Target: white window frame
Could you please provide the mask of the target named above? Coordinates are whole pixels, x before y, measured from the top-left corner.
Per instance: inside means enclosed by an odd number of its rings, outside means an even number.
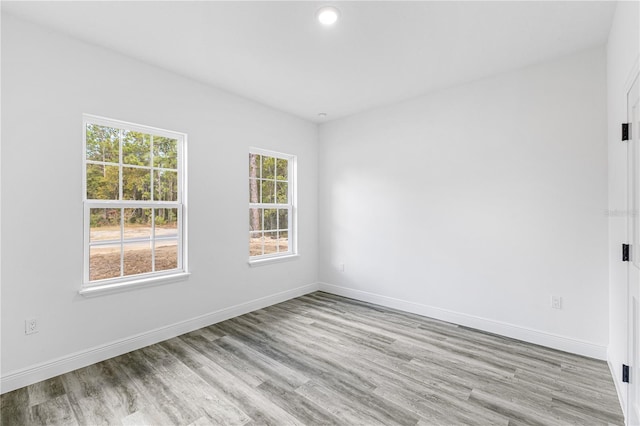
[[[249,213],[251,208],[270,209],[288,209],[288,251],[253,256],[249,255],[249,265],[256,266],[288,260],[293,260],[299,256],[298,251],[297,237],[298,233],[297,226],[297,156],[293,155],[254,147],[249,147],[249,154],[257,154],[262,156],[273,157],[280,159],[284,159],[288,161],[288,204],[276,203],[253,203],[249,202]],[[247,235],[250,239],[250,229]]]
[[[186,158],[187,134],[83,113],[83,152],[83,175],[82,184],[83,216],[83,248],[84,252],[83,281],[79,293],[87,297],[184,280],[189,276],[187,250],[187,189]],[[87,200],[87,164],[107,164],[97,161],[87,160],[87,151],[86,130],[88,124],[92,124],[170,138],[177,140],[177,201],[122,200],[123,186],[123,167],[137,167],[123,163],[122,152],[123,137],[120,137],[119,156],[117,165],[119,169],[119,200]],[[110,242],[90,242],[90,212],[91,208],[111,208],[115,209],[132,208],[177,208],[177,268],[134,275],[123,276],[123,261],[125,240],[123,235],[124,215],[120,214],[121,238]],[[121,277],[90,281],[90,247],[117,243],[121,244]],[[152,244],[164,238],[155,236],[155,215],[152,215],[150,239],[144,239]],[[153,165],[153,144],[151,147],[149,168],[152,175],[154,170],[163,170]],[[153,192],[153,178],[151,183]]]

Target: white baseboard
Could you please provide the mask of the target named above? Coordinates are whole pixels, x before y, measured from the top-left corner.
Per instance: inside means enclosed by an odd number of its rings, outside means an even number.
[[[117,356],[172,338],[191,331],[319,290],[338,295],[384,306],[433,318],[561,350],[603,360],[607,360],[607,351],[605,346],[479,317],[368,292],[324,283],[314,283],[228,307],[187,320],[82,351],[70,354],[60,358],[8,373],[0,379],[0,393],[4,393]]]
[[[314,283],[253,300],[206,314],[190,319],[96,347],[67,355],[63,357],[6,374],[0,380],[0,393],[8,392],[50,378],[145,347],[222,321],[313,292],[318,290],[318,284]]]
[[[351,298],[429,317],[520,340],[572,353],[602,360],[607,360],[607,347],[589,342],[558,335],[507,323],[457,312],[418,303],[326,283],[319,283],[319,290],[337,295]]]

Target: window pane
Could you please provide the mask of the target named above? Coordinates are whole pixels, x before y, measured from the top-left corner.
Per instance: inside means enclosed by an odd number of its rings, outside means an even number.
[[[286,209],[282,209],[278,210],[278,229],[283,230],[289,229],[288,228],[288,210]]]
[[[154,166],[164,168],[177,169],[177,140],[158,136],[153,136],[153,144]]]
[[[278,241],[276,232],[265,232],[264,235],[264,254],[268,254],[277,253]]]
[[[91,281],[117,277],[120,277],[120,260],[121,248],[119,244],[115,245],[97,246],[90,247],[89,275]]]
[[[177,181],[177,172],[170,171],[154,170],[154,201],[177,201],[177,192],[178,188]]]
[[[274,199],[275,181],[269,180],[263,181],[261,183],[261,192],[262,198],[261,203],[274,203]]]
[[[150,169],[146,169],[123,167],[123,200],[150,200]]]
[[[151,238],[151,225],[152,209],[148,208],[124,208],[124,239],[143,238]],[[126,266],[125,268],[125,275],[126,273]]]
[[[118,200],[119,198],[119,166],[108,166],[92,164],[87,164],[86,175],[87,195],[87,199]]]
[[[161,240],[155,242],[155,270],[158,271],[174,269],[178,268],[177,258],[178,260],[177,240]]]
[[[288,160],[284,159],[276,159],[276,179],[285,181],[288,180]]]
[[[249,250],[250,256],[257,256],[263,254],[263,241],[261,232],[250,232],[249,237]]]
[[[286,182],[282,182],[278,181],[276,185],[277,191],[277,203],[287,204],[288,202],[288,183]]]
[[[124,276],[134,275],[152,272],[152,257],[151,242],[140,242],[138,243],[132,243],[124,244]]]
[[[155,219],[155,238],[168,237],[177,237],[177,232],[178,208],[160,208],[158,209],[154,209]]]
[[[273,157],[262,156],[262,176],[260,176],[264,179],[275,179],[275,172],[274,174],[275,166],[275,158]]]
[[[115,240],[119,241],[121,236],[120,233],[120,215],[121,209],[107,208],[92,208],[90,211],[90,241],[93,242],[98,241]]]
[[[285,254],[290,253],[290,245],[288,236],[291,218],[290,213],[291,208],[275,208],[280,204],[289,205],[292,201],[288,192],[294,188],[289,187],[290,172],[289,168],[292,164],[289,159],[266,155],[261,155],[249,153],[249,246],[250,256],[258,256],[281,253]]]
[[[157,265],[159,271],[174,270],[183,262],[178,256],[182,242],[182,234],[178,228],[178,217],[182,207],[178,200],[183,199],[179,187],[181,170],[178,153],[182,150],[182,136],[177,133],[159,130],[103,119],[96,125],[89,116],[84,116],[85,148],[85,167],[86,207],[85,249],[89,259],[83,273],[92,281],[107,280],[144,274],[153,274]],[[164,134],[169,137],[155,136],[156,132]],[[256,165],[260,168],[261,156]],[[159,256],[156,263],[156,248]]]
[[[263,214],[263,229],[268,230],[276,230],[277,228],[277,210],[275,209],[264,209]]]
[[[260,155],[251,153],[249,155],[249,177],[254,179],[260,177],[260,168],[261,160]]]
[[[249,208],[249,231],[257,231],[262,230],[262,209],[256,208]]]
[[[89,160],[115,163],[119,163],[119,129],[96,125],[97,124],[87,124],[86,129],[86,158]]]
[[[282,231],[277,235],[279,236],[278,241],[278,251],[281,252],[287,252],[289,244],[288,239],[288,232],[286,231]]]
[[[151,150],[151,135],[125,130],[123,132],[123,140],[122,151],[123,163],[142,166],[149,166]]]
[[[255,179],[250,179],[249,182],[249,202],[252,203],[259,203],[260,201],[260,190],[261,186],[259,181]]]

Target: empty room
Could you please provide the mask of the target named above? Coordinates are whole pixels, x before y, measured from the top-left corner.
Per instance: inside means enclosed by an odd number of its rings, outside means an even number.
[[[640,32],[640,1],[1,1],[1,9],[0,425],[12,425],[640,425]]]

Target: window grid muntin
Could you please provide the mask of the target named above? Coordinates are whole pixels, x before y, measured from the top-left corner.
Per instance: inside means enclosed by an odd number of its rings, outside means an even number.
[[[186,271],[184,255],[185,251],[184,216],[185,165],[184,158],[186,135],[170,131],[87,115],[83,117],[83,195],[85,227],[84,246],[84,286],[90,286],[99,285],[105,282],[116,283],[142,279],[146,277],[160,277]],[[151,221],[152,231],[149,239],[142,242],[149,242],[152,253],[152,266],[153,272],[129,275],[124,275],[124,245],[135,241],[131,239],[124,240],[124,208],[152,208]],[[87,199],[87,164],[96,164],[106,166],[118,166],[119,200]],[[104,161],[88,160],[87,155],[87,125],[96,125],[118,130],[118,163]],[[98,247],[108,245],[120,245],[120,277],[96,280],[90,281],[90,251],[92,247]],[[108,244],[101,241],[90,241],[91,224],[90,217],[91,208],[107,208],[120,210],[120,240],[111,240]],[[150,192],[151,200],[123,200],[123,166],[150,170],[151,179]],[[123,163],[123,135],[125,131],[141,133],[151,136],[150,147],[149,166],[142,166]],[[176,201],[154,201],[155,195],[153,189],[153,183],[155,170],[176,172]],[[153,140],[154,136],[164,137],[176,141],[176,168],[154,167],[154,149]],[[176,241],[177,249],[176,268],[155,271],[156,265],[156,241]],[[156,223],[155,210],[173,208],[177,210],[176,227],[176,236],[155,237]]]
[[[160,272],[172,272],[183,270],[181,243],[182,239],[182,208],[176,204],[170,207],[164,205],[158,208],[175,208],[177,212],[176,236],[156,236],[156,208],[152,208],[151,221],[151,232],[149,238],[124,238],[124,209],[129,207],[116,207],[112,205],[110,208],[120,210],[120,223],[119,227],[120,239],[116,240],[106,240],[90,241],[90,238],[86,243],[87,256],[90,252],[91,248],[117,245],[120,246],[120,274],[119,279],[127,279],[131,277],[139,278],[145,276],[154,276]],[[125,275],[124,265],[125,245],[130,243],[149,243],[152,257],[152,271],[140,274]],[[168,269],[164,269],[161,271],[156,271],[156,241],[176,241],[178,247],[176,263],[176,268]],[[91,284],[114,280],[116,278],[108,278],[90,281],[90,262],[87,262],[86,282]],[[93,208],[103,208],[105,204],[97,205],[88,201],[85,205],[85,215],[89,224],[90,210]],[[91,232],[90,224],[87,232]]]
[[[260,220],[261,218],[261,230],[249,230],[249,238],[251,238],[252,234],[260,234],[262,241],[262,255],[249,256],[254,258],[260,256],[268,256],[276,254],[288,254],[292,253],[291,235],[292,235],[291,225],[292,221],[292,207],[284,204],[279,204],[275,208],[273,204],[265,203],[257,204],[253,202],[250,206],[250,210],[255,209],[261,211]],[[264,254],[264,248],[265,234],[272,234],[276,233],[276,253],[272,253]],[[264,210],[276,210],[276,228],[272,229],[265,229],[264,219],[265,217]],[[287,233],[287,251],[280,251],[280,242],[281,234],[285,232]],[[287,227],[283,229],[280,225],[280,211],[284,210],[287,210]]]
[[[176,173],[176,184],[179,186],[180,171],[176,169],[156,168],[152,168],[141,166],[120,165],[113,163],[109,163],[93,162],[87,161],[86,165],[96,165],[106,167],[118,167],[119,171],[119,196],[121,200],[96,198],[87,198],[87,201],[98,201],[98,200],[111,202],[118,201],[143,201],[166,202],[178,202],[180,201],[166,200],[132,200],[124,198],[124,169],[128,168],[148,171],[150,183],[149,189],[150,197],[152,198],[156,198],[155,189],[155,182],[156,178],[161,179],[155,172],[170,173]],[[178,188],[176,188],[176,196],[180,197],[180,192]]]
[[[150,128],[145,131],[140,130],[136,130],[137,133],[147,134],[151,137],[150,146],[150,166],[143,166],[124,163],[123,158],[123,135],[125,131],[131,131],[130,129],[119,126],[115,123],[110,126],[103,124],[99,124],[104,127],[110,127],[118,130],[118,136],[119,140],[118,149],[118,163],[103,161],[91,160],[87,159],[86,144],[86,137],[87,125],[92,124],[98,124],[90,120],[85,120],[84,125],[84,133],[83,137],[84,143],[84,171],[85,175],[84,180],[84,201],[90,201],[100,200],[107,201],[124,201],[123,168],[131,168],[148,170],[150,174],[150,200],[133,200],[136,201],[156,201],[161,202],[167,200],[155,200],[155,171],[177,173],[177,200],[172,202],[182,203],[182,174],[180,168],[182,161],[181,151],[184,140],[182,135],[176,134],[169,136],[161,136],[171,139],[177,140],[177,168],[158,167],[154,166],[154,135],[150,132],[155,130]],[[118,193],[119,200],[89,199],[86,192],[86,164],[92,164],[96,165],[118,167]]]
[[[260,160],[258,163],[258,173],[255,179],[258,185],[258,198],[260,202],[255,203],[249,202],[249,216],[253,208],[262,210],[260,230],[249,230],[249,248],[251,249],[251,240],[252,234],[261,234],[261,255],[252,255],[250,250],[249,257],[254,260],[293,254],[295,253],[295,243],[294,245],[295,231],[293,228],[294,218],[294,185],[293,181],[295,156],[291,155],[283,154],[257,149],[250,149],[249,154],[253,154],[259,156]],[[277,201],[277,182],[287,183],[287,203],[268,203],[262,202],[262,181],[270,181],[274,183],[274,201]],[[276,209],[276,216],[277,230],[264,230],[264,209]],[[263,177],[263,157],[271,157],[275,159],[274,164],[274,175],[273,179],[268,179]],[[265,232],[269,233],[276,232],[276,253],[265,253]],[[287,160],[287,175],[286,179],[278,179],[278,159]],[[280,220],[278,210],[287,210],[287,229],[280,229],[279,219]],[[287,232],[287,251],[280,251],[280,232]],[[254,180],[249,174],[249,183]]]

